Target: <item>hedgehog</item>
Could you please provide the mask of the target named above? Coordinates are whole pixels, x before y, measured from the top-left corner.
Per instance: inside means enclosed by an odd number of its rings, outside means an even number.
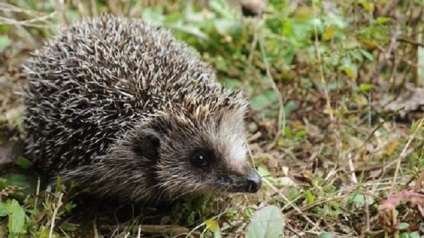
[[[261,188],[261,178],[247,159],[247,146],[244,122],[249,103],[242,91],[224,88],[219,82],[215,72],[210,65],[202,60],[199,53],[185,43],[175,39],[171,32],[162,27],[146,23],[142,20],[108,15],[103,15],[96,18],[86,19],[68,27],[64,27],[40,49],[33,51],[23,68],[28,80],[23,99],[25,108],[23,126],[25,133],[26,153],[36,167],[52,178],[60,178],[66,182],[74,181],[78,187],[84,188],[97,198],[116,198],[123,201],[172,201],[187,195],[233,193],[255,193]]]

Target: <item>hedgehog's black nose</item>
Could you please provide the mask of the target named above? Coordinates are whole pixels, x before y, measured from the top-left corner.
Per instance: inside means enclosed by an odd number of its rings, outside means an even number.
[[[252,172],[252,173],[248,175],[247,180],[247,186],[246,191],[250,193],[254,193],[258,191],[260,189],[262,182],[260,177],[256,172]]]

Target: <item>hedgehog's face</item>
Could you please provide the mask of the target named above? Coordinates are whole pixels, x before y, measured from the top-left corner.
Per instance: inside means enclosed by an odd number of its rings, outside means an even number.
[[[167,197],[171,199],[190,193],[218,192],[257,192],[261,186],[261,179],[254,169],[248,164],[243,123],[243,116],[231,113],[217,115],[213,118],[197,123],[172,116],[162,120],[155,120],[167,124],[156,127],[161,129],[154,129],[157,133],[157,158],[155,168],[155,183],[160,187],[158,192],[163,197]]]

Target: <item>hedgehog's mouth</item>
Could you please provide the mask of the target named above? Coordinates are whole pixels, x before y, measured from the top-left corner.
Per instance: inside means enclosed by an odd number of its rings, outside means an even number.
[[[256,172],[252,172],[247,178],[246,187],[245,185],[246,191],[247,192],[251,193],[255,193],[261,188],[262,184],[262,181],[260,176]]]
[[[227,178],[226,184],[227,184],[225,191],[227,192],[234,193],[242,192],[245,193],[255,193],[261,188],[262,182],[260,176],[254,171],[253,171],[244,177],[239,177],[241,176]]]

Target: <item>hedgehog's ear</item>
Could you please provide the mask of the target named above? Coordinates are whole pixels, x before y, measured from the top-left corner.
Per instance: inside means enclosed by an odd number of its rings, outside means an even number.
[[[158,151],[160,144],[160,136],[158,132],[151,128],[146,128],[141,130],[137,133],[136,140],[133,146],[133,151],[138,155],[146,158],[150,160],[154,160],[158,159]]]

